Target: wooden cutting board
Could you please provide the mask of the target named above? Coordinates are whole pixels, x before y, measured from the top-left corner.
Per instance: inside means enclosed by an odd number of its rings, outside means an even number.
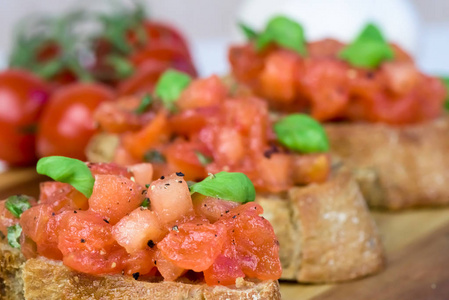
[[[346,283],[327,285],[305,285],[293,283],[281,282],[281,290],[283,299],[344,300],[354,299],[397,300],[419,300],[423,299],[442,300],[449,300],[449,207],[440,209],[423,209],[392,213],[382,212],[374,212],[373,215],[378,224],[387,254],[387,268],[381,273],[362,279]],[[37,196],[39,182],[45,178],[37,175],[33,169],[17,169],[0,174],[0,200],[10,195],[19,193]]]

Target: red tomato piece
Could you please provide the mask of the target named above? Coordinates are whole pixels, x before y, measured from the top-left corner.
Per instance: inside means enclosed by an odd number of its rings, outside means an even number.
[[[144,275],[148,274],[154,270],[155,264],[154,265],[155,257],[155,250],[149,248],[141,250],[129,255],[123,263],[124,269],[125,274],[132,275],[138,273],[140,277],[140,275]]]
[[[52,97],[43,112],[38,129],[37,140],[37,151],[40,156],[60,155],[85,160],[86,158],[84,151],[90,139],[96,131],[93,116],[93,112],[102,102],[112,100],[114,96],[113,92],[104,86],[96,84],[91,84],[77,83],[59,89]]]
[[[131,180],[125,177],[114,175],[97,175],[95,178],[95,182],[92,194],[88,201],[89,201],[89,210],[97,214],[108,221],[113,225],[117,223],[121,218],[128,214],[141,205],[144,199],[143,188]]]
[[[134,112],[142,101],[139,97],[124,97],[115,102],[105,102],[101,103],[94,113],[94,118],[102,130],[111,133],[122,133],[128,131],[135,131],[141,128],[142,124],[140,116]]]
[[[157,250],[154,259],[154,263],[158,270],[166,281],[174,281],[184,273],[186,272],[186,270],[178,266],[165,257],[160,250]]]
[[[195,193],[192,197],[195,213],[199,216],[204,216],[212,223],[216,222],[217,220],[232,209],[239,205],[239,203],[231,201],[223,200],[211,197],[207,197],[201,194]]]
[[[198,224],[194,223],[185,223],[179,225],[166,236],[158,245],[158,247],[164,256],[180,268],[190,269],[196,272],[200,272],[209,268],[221,252],[226,235],[226,229],[221,225],[202,223]]]
[[[122,176],[127,178],[131,178],[132,174],[128,168],[119,165],[114,163],[87,163],[88,166],[93,176],[100,175],[115,175]]]
[[[201,107],[205,107],[218,105],[225,100],[225,98],[228,92],[226,86],[222,82],[218,76],[214,75],[203,79],[199,79],[194,81],[181,93],[180,97],[176,103],[177,107],[181,110],[193,109]]]
[[[55,182],[44,182],[40,184],[40,198],[39,196],[40,203],[49,204],[54,212],[60,211],[62,209],[81,209],[83,210],[88,208],[88,199],[80,192],[67,183]]]

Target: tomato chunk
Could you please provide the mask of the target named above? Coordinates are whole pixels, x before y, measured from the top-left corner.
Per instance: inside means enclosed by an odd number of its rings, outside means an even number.
[[[143,190],[141,186],[129,179],[121,176],[113,175],[97,175],[95,178],[95,182],[92,195],[89,199],[89,210],[96,213],[113,224],[115,224],[124,216],[140,206],[144,199]]]

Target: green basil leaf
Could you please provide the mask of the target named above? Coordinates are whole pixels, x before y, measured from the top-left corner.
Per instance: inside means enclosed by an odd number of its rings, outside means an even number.
[[[291,19],[284,16],[278,16],[271,19],[268,23],[266,27],[264,32],[259,35],[256,40],[256,47],[258,50],[262,50],[269,44],[273,42],[282,47],[293,50],[302,55],[307,55],[305,37],[303,27],[299,24]]]
[[[195,153],[200,163],[204,166],[205,166],[211,163],[214,160],[210,157],[205,155],[199,151],[195,150]]]
[[[21,233],[22,233],[22,229],[19,223],[14,225],[7,228],[7,238],[8,242],[11,247],[20,249],[20,241],[19,241]]]
[[[149,150],[144,154],[144,158],[143,158],[145,162],[158,163],[164,163],[166,162],[166,158],[164,156],[160,151],[154,150]]]
[[[57,181],[69,184],[82,193],[88,198],[91,196],[95,180],[86,164],[79,160],[71,158],[59,156],[51,156],[42,158],[39,160],[36,167],[37,173],[45,175]]]
[[[327,152],[329,149],[329,142],[326,134],[321,124],[312,118],[304,114],[292,114],[278,121],[274,126],[274,130],[278,138],[279,142],[291,150],[303,153]]]
[[[190,84],[192,80],[190,76],[185,73],[171,69],[164,72],[161,76],[157,83],[155,88],[155,92],[156,96],[160,98],[165,106],[169,109],[174,109],[174,104],[178,99],[182,91]]]
[[[142,99],[139,105],[135,111],[133,111],[137,114],[142,114],[149,108],[153,101],[153,98],[148,94],[146,94]]]
[[[440,78],[445,86],[447,91],[445,101],[444,106],[446,110],[449,110],[449,77],[445,77],[445,76]]]
[[[243,23],[239,23],[238,25],[247,39],[249,40],[253,40],[253,39],[257,38],[258,35],[256,31],[251,28],[247,25]]]
[[[371,69],[376,68],[381,63],[386,60],[390,60],[394,58],[394,52],[383,36],[380,30],[373,24],[369,24],[368,23],[356,39],[350,44],[341,50],[342,51],[338,54],[340,58],[348,62],[355,67],[361,67]]]
[[[8,197],[5,203],[5,207],[17,218],[20,218],[21,214],[25,211],[31,207],[31,205],[29,201],[30,197],[23,195],[14,195],[9,197]]]
[[[214,175],[211,175],[202,181],[192,185],[190,188],[191,195],[196,192],[203,195],[236,202],[243,203],[249,202],[255,200],[255,190],[254,186],[248,177],[242,173],[235,173],[221,172]]]
[[[150,200],[149,198],[145,198],[141,205],[143,207],[148,208],[150,205]]]

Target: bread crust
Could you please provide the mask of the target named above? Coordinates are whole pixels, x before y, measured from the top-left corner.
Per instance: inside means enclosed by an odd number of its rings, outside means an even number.
[[[345,123],[327,124],[325,128],[328,134],[331,146],[332,154],[341,158],[352,170],[361,187],[362,191],[370,206],[395,210],[421,206],[449,205],[449,190],[446,185],[449,180],[449,127],[449,117],[445,117],[429,122],[419,124],[396,127],[384,124],[358,123]]]
[[[234,286],[230,287],[220,286],[208,286],[204,284],[199,284],[176,282],[154,282],[135,280],[129,276],[116,275],[92,276],[74,271],[65,266],[61,262],[39,257],[39,258],[27,260],[23,269],[24,293],[26,299],[44,300],[75,299],[85,300],[89,299],[130,299],[134,300],[159,299],[236,299],[240,300],[267,299],[280,299],[279,285],[277,281],[251,282],[239,278]]]
[[[352,178],[348,170],[342,169],[335,172],[333,176],[325,183],[292,188],[287,195],[275,196],[258,196],[257,201],[263,206],[265,211],[264,215],[272,224],[280,243],[280,254],[283,271],[281,279],[294,280],[301,282],[317,283],[346,281],[378,272],[384,267],[385,260],[383,247],[375,224],[370,214],[356,182]]]

